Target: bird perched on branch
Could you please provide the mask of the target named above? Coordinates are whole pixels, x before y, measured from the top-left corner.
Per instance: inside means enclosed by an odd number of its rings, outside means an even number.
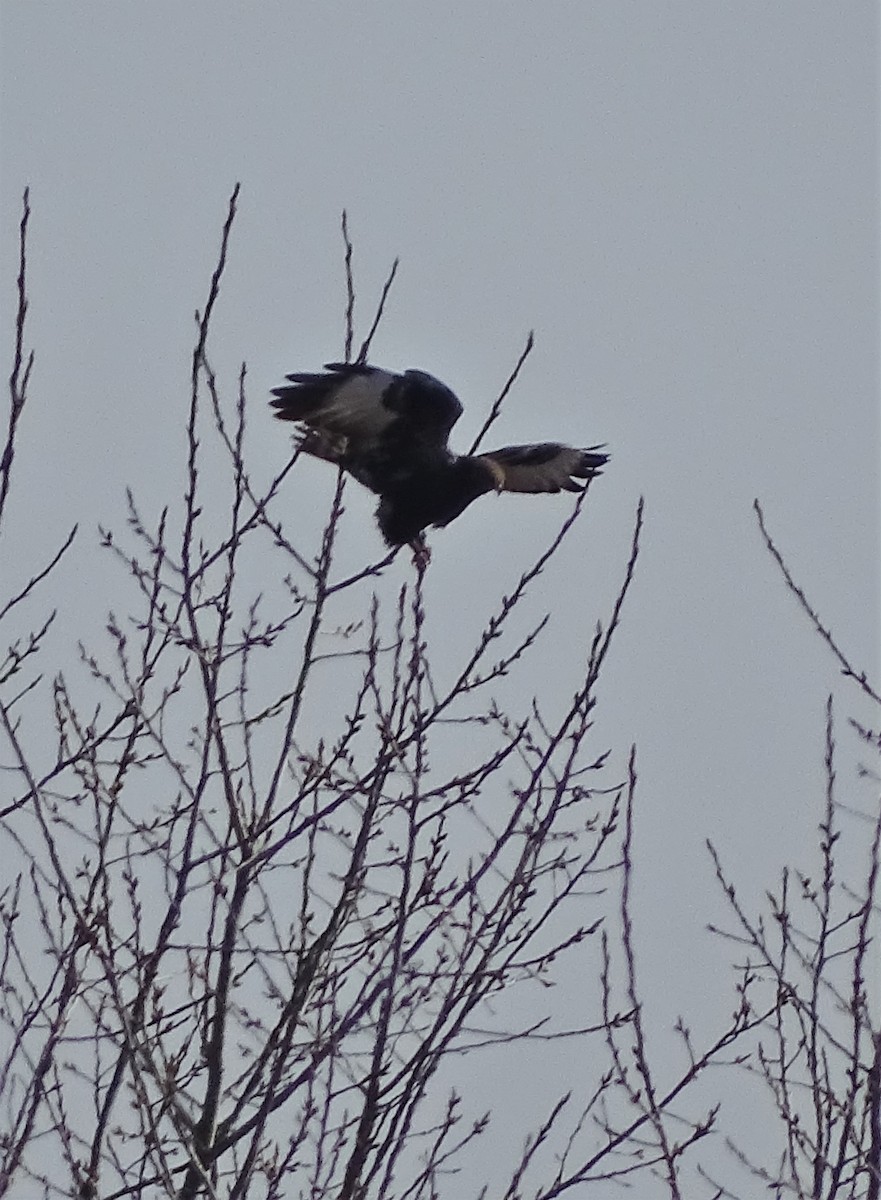
[[[448,436],[463,410],[457,396],[444,384],[424,371],[412,370],[399,374],[362,363],[328,363],[324,373],[296,373],[287,376],[288,384],[272,390],[276,418],[298,424],[300,451],[338,465],[380,497],[377,513],[379,528],[389,546],[409,544],[419,557],[429,556],[423,533],[428,526],[446,526],[480,495],[490,492],[580,492],[609,459],[600,446],[578,449],[555,443],[511,446],[476,455],[455,455],[448,447]]]

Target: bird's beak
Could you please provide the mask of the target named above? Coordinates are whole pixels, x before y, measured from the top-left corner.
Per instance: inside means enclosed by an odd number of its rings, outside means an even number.
[[[504,469],[499,463],[489,458],[487,462],[494,479],[494,487],[497,492],[501,492],[505,489],[506,477]]]

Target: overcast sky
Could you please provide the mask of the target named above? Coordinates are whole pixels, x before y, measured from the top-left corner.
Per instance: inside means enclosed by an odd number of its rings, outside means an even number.
[[[703,839],[711,836],[754,899],[774,883],[782,863],[810,857],[821,804],[824,704],[832,690],[845,714],[862,710],[784,587],[760,541],[751,505],[757,496],[793,570],[855,664],[876,677],[879,663],[878,146],[878,6],[865,0],[752,2],[332,3],[3,4],[2,11],[2,307],[4,344],[9,347],[20,192],[31,185],[30,338],[37,355],[17,483],[28,491],[11,528],[24,567],[58,541],[71,523],[121,522],[123,488],[130,483],[150,512],[179,495],[194,309],[203,302],[232,185],[243,188],[211,351],[227,387],[247,361],[254,461],[265,457],[267,479],[285,462],[290,446],[263,403],[284,374],[341,356],[344,298],[339,216],[348,208],[365,317],[396,254],[401,272],[372,356],[381,366],[426,368],[455,388],[467,410],[452,439],[464,450],[533,328],[537,345],[491,441],[608,442],[612,457],[552,590],[559,613],[543,661],[547,684],[571,657],[570,639],[606,616],[623,572],[637,497],[646,496],[644,551],[623,627],[601,686],[597,736],[623,761],[632,740],[639,748],[638,892],[646,974],[663,1025],[681,1009],[726,1014],[713,973],[728,955],[701,932],[715,901]],[[468,634],[455,605],[482,615],[518,575],[566,511],[564,499],[488,498],[433,539],[434,643],[455,649]],[[67,576],[70,638],[101,626],[102,581],[81,568]],[[367,496],[350,500],[351,553],[381,554]],[[297,478],[290,483],[291,511],[313,502]],[[403,557],[390,572],[390,594],[410,567]]]

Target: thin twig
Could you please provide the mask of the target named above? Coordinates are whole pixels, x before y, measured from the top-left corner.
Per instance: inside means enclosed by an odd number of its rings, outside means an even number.
[[[354,317],[355,295],[352,260],[353,256],[353,246],[349,235],[347,211],[343,208],[341,220],[341,227],[345,251],[344,261],[346,284],[345,337],[345,344],[344,361],[347,363],[351,361],[352,348],[354,339]]]
[[[0,521],[3,515],[11,481],[11,472],[14,455],[16,429],[27,399],[27,387],[34,361],[33,350],[24,360],[24,342],[25,326],[28,304],[26,288],[27,238],[28,227],[31,211],[29,201],[29,188],[25,188],[23,195],[23,210],[19,228],[19,265],[17,279],[17,308],[15,345],[12,370],[9,378],[10,394],[10,407],[6,441],[0,459]]]
[[[844,675],[855,680],[866,694],[877,704],[881,704],[881,695],[869,683],[865,672],[857,672],[836,643],[831,632],[823,623],[816,611],[810,603],[804,591],[795,581],[781,553],[772,539],[766,527],[763,510],[759,500],[755,499],[753,505],[766,546],[778,565],[790,590],[796,597],[817,631],[829,647],[839,662]]]
[[[400,260],[396,257],[393,262],[390,272],[384,283],[378,305],[370,329],[359,350],[357,363],[366,363],[368,357],[370,346],[384,314],[385,306],[398,269]]]
[[[504,402],[534,346],[534,332],[530,331],[527,337],[525,345],[513,369],[499,395],[494,402],[483,424],[471,445],[468,451],[469,456],[475,454],[484,437],[499,416]]]

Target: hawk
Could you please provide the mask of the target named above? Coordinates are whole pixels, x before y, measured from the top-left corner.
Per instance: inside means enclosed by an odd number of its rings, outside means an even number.
[[[599,473],[609,457],[600,445],[579,449],[553,442],[507,447],[475,455],[456,455],[448,446],[449,433],[464,410],[451,389],[428,373],[411,369],[399,374],[363,363],[327,363],[323,373],[295,373],[287,376],[287,384],[272,390],[275,417],[298,424],[300,451],[338,465],[379,497],[376,520],[389,547],[409,544],[418,555],[428,556],[423,534],[428,526],[443,527],[460,515],[473,500],[488,492],[577,492]]]

